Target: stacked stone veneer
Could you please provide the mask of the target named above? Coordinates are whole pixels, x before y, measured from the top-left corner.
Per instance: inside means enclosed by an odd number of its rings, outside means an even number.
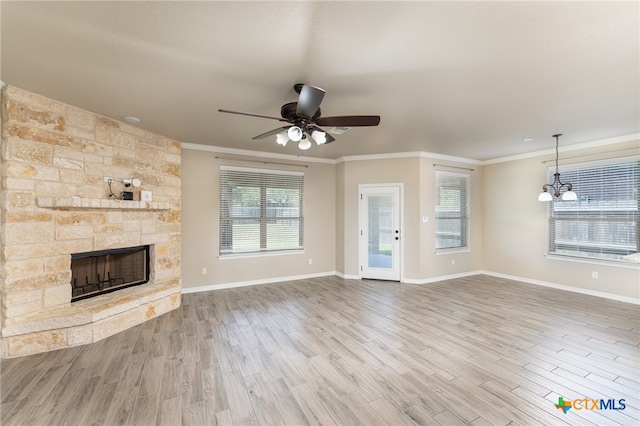
[[[13,357],[94,342],[179,307],[181,286],[180,268],[181,228],[180,222],[181,184],[181,154],[178,142],[111,119],[12,87],[7,85],[2,91],[2,137],[0,211],[2,226],[0,278],[2,357]],[[149,283],[71,304],[70,267],[72,253],[142,245],[151,244],[151,278]],[[141,188],[134,188],[134,199],[138,199],[140,189],[152,191],[153,202],[110,200],[105,175],[116,179],[137,178],[142,182]],[[124,189],[121,183],[113,182],[113,191],[119,193]]]

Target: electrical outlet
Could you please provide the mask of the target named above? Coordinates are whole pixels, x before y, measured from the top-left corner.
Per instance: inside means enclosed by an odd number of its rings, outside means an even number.
[[[312,266],[313,260],[311,258],[308,260],[310,266],[311,264]]]
[[[202,275],[207,275],[207,268],[202,268]]]
[[[598,277],[598,272],[596,271],[592,271],[591,275],[593,279],[597,279]]]
[[[455,259],[452,259],[451,261],[451,265],[455,265]]]
[[[104,182],[106,183],[110,183],[108,182],[113,181],[113,178],[112,177],[105,176],[104,178]]]

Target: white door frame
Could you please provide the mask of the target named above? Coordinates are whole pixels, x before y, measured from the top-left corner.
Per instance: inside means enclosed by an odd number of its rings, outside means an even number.
[[[358,226],[358,240],[359,260],[358,275],[361,280],[363,277],[363,267],[367,264],[368,246],[368,241],[365,241],[364,234],[364,230],[368,225],[368,219],[365,214],[363,191],[370,188],[399,188],[399,198],[397,204],[400,235],[397,255],[399,258],[398,268],[399,266],[399,281],[403,283],[404,279],[404,220],[403,216],[404,212],[404,183],[380,183],[378,184],[358,184],[358,215],[359,219]]]

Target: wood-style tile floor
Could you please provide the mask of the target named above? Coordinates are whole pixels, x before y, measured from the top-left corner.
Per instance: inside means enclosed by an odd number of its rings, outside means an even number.
[[[182,308],[92,345],[2,361],[2,425],[184,425],[305,424],[342,425],[471,424],[475,425],[636,424],[640,421],[640,306],[484,276],[476,276],[420,286],[390,282],[347,280],[330,277],[184,295]],[[566,414],[555,406],[560,396],[569,401],[586,398],[618,401],[624,398],[625,410],[570,408]]]

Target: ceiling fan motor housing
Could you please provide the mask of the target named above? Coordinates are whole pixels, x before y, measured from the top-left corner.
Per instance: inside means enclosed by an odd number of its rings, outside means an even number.
[[[297,113],[297,102],[293,102],[285,104],[281,107],[281,116],[286,120],[293,123],[301,119]],[[320,117],[321,113],[321,109],[319,107],[316,112],[308,121],[313,121]]]

